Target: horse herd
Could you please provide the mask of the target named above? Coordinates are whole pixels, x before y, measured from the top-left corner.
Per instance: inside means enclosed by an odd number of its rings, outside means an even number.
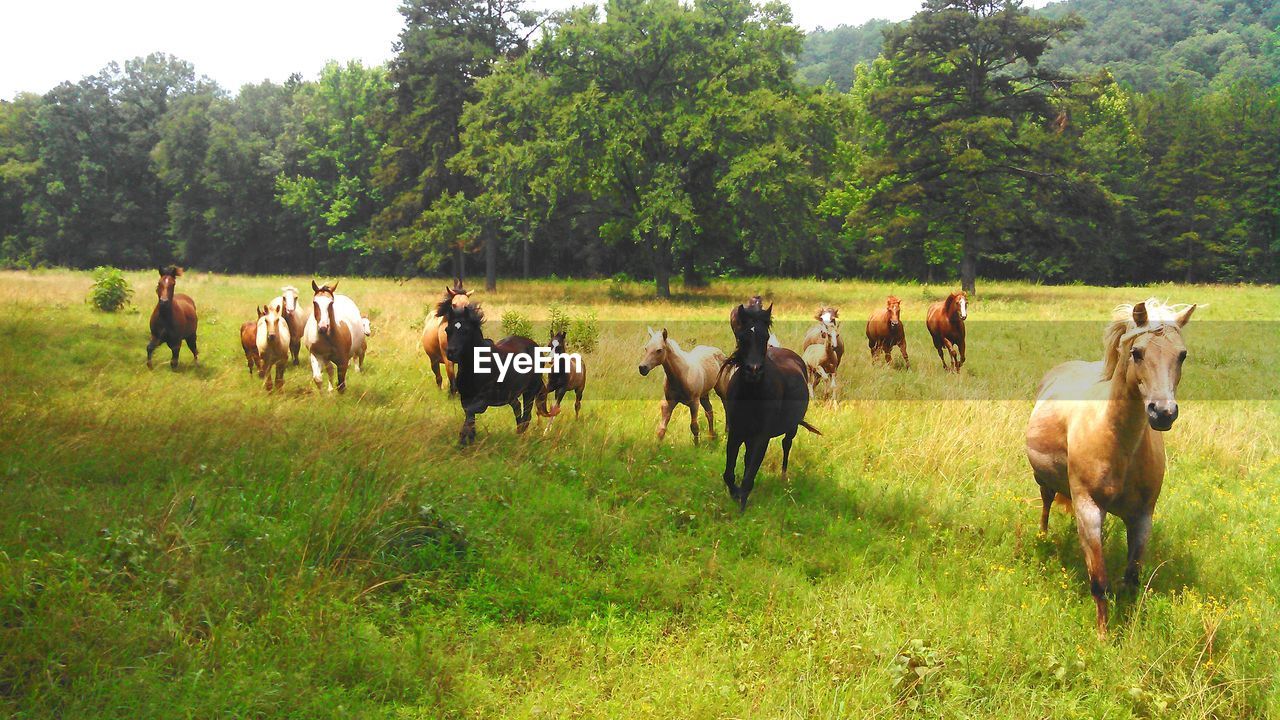
[[[1117,307],[1104,335],[1104,353],[1101,362],[1068,361],[1048,371],[1038,389],[1026,436],[1026,453],[1042,498],[1041,531],[1045,533],[1055,499],[1072,508],[1096,606],[1098,635],[1106,634],[1109,585],[1102,553],[1102,520],[1107,513],[1119,516],[1126,526],[1128,549],[1124,585],[1136,586],[1166,465],[1162,432],[1169,430],[1179,415],[1175,395],[1188,350],[1180,334],[1197,306],[1148,301]],[[706,413],[708,434],[715,440],[713,392],[722,399],[727,439],[723,481],[743,512],[771,439],[782,437],[782,477],[786,478],[792,444],[800,428],[822,434],[805,420],[810,400],[824,383],[831,393],[845,348],[835,307],[820,307],[798,353],[781,346],[772,330],[772,309],[758,295],[730,310],[729,322],[736,344],[731,355],[704,344],[685,350],[664,330],[649,329],[638,368],[642,376],[661,366],[665,375],[657,436],[663,439],[674,408],[687,405],[695,445],[699,435],[698,408]],[[458,281],[447,289],[425,324],[422,342],[438,387],[443,387],[442,367],[464,413],[459,444],[474,442],[476,415],[501,405],[512,408],[518,433],[526,430],[533,414],[554,419],[567,392],[575,392],[575,413],[580,409],[588,375],[579,359],[544,374],[510,360],[533,357],[539,345],[527,337],[513,336],[494,341],[483,336],[484,313]],[[362,368],[369,323],[351,299],[313,281],[311,310],[301,305],[292,286],[257,310],[258,318],[241,326],[241,340],[250,373],[257,371],[267,390],[280,389],[287,362],[297,365],[300,346],[306,344],[317,389],[327,373],[330,389],[345,390],[348,366]],[[184,340],[198,363],[196,309],[191,297],[173,292],[182,269],[161,267],[146,358],[163,342],[170,346],[174,368]],[[958,291],[928,307],[925,323],[945,370],[958,373],[965,360],[966,294]],[[891,362],[895,346],[910,368],[899,300],[892,296],[867,321],[866,334],[872,362]],[[500,375],[475,367],[479,348],[513,371]],[[565,333],[553,334],[548,347],[553,358],[567,354]],[[741,484],[735,478],[739,452],[745,453]]]

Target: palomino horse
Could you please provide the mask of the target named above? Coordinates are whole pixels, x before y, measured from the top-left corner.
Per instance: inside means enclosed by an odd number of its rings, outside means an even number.
[[[257,351],[261,359],[261,374],[264,379],[264,389],[268,391],[275,389],[283,389],[285,369],[290,357],[291,333],[288,320],[280,311],[280,306],[272,304],[267,306],[265,315],[260,317],[256,325],[255,342]],[[274,368],[274,384],[272,374]]]
[[[438,389],[442,386],[441,363],[445,366],[449,382],[449,394],[455,393],[455,376],[456,372],[454,364],[446,357],[447,337],[444,318],[433,311],[426,318],[422,340],[422,346],[430,361]],[[462,282],[459,277],[452,288],[446,286],[442,301],[449,301],[454,308],[459,309],[467,306],[470,301],[469,292],[463,288]]]
[[[539,416],[554,416],[556,412],[544,413],[546,389],[541,375],[537,373],[534,340],[520,336],[510,336],[495,343],[483,336],[484,313],[478,305],[468,305],[461,308],[454,307],[451,298],[446,297],[438,305],[437,312],[444,321],[447,335],[446,356],[457,368],[454,383],[465,417],[459,436],[459,444],[465,446],[475,441],[475,416],[490,407],[509,405],[514,412],[518,434],[527,429],[536,402],[539,406]],[[477,368],[478,355],[487,353],[486,368]],[[505,374],[499,370],[507,367]]]
[[[768,346],[772,307],[756,310],[741,305],[738,309],[739,328],[735,332],[737,347],[724,366],[726,370],[734,369],[723,398],[726,416],[726,463],[723,478],[731,495],[744,512],[771,437],[783,436],[782,478],[786,479],[790,450],[799,426],[819,434],[818,430],[804,421],[810,398],[804,361],[791,350]],[[742,485],[738,487],[735,478],[738,453],[744,443],[746,450]]]
[[[928,307],[926,315],[926,325],[945,370],[958,373],[965,360],[965,321],[967,317],[967,294],[963,291],[952,292],[945,300],[933,303]],[[944,346],[950,354],[952,361],[950,367],[943,354]]]
[[[1100,637],[1106,633],[1108,583],[1102,548],[1102,526],[1106,512],[1120,517],[1126,526],[1128,552],[1124,583],[1134,588],[1151,528],[1155,504],[1161,490],[1165,467],[1164,441],[1160,433],[1169,429],[1179,415],[1175,394],[1187,353],[1181,332],[1197,306],[1169,306],[1152,299],[1134,306],[1120,305],[1104,336],[1104,353],[1102,362],[1069,361],[1054,368],[1042,379],[1027,432],[1026,450],[1042,499],[1040,532],[1047,532],[1050,508],[1057,495],[1070,499],[1096,605],[1097,630]]]
[[[836,336],[828,333],[825,329],[820,329],[818,338],[821,344],[812,344],[804,347],[802,357],[806,366],[809,388],[811,396],[816,396],[819,383],[824,380],[829,381],[828,390],[829,397],[834,404],[836,385],[836,373],[839,363],[839,357],[836,350]]]
[[[288,322],[290,334],[290,351],[293,365],[299,365],[298,357],[309,313],[305,307],[298,302],[298,290],[292,286],[284,286],[282,290],[282,294],[273,299],[269,304],[277,307],[279,312]]]
[[[312,284],[314,295],[311,313],[304,330],[304,341],[309,351],[314,381],[317,388],[321,387],[324,375],[327,371],[329,389],[333,390],[335,366],[337,371],[337,391],[345,392],[347,371],[352,358],[359,358],[363,353],[365,337],[360,321],[360,310],[348,296],[335,294],[337,284],[318,286],[313,279]]]
[[[159,279],[156,290],[158,300],[150,319],[151,339],[147,346],[147,367],[152,368],[152,352],[162,343],[167,344],[172,351],[171,368],[177,370],[180,346],[184,339],[193,356],[193,362],[198,366],[197,332],[198,320],[194,301],[186,294],[175,294],[176,279],[184,273],[181,268],[172,265],[158,269]]]
[[[834,367],[838,368],[843,356],[845,347],[842,335],[839,331],[838,309],[831,306],[824,306],[815,313],[814,318],[819,323],[809,328],[801,343],[801,354],[811,345],[823,345],[827,342],[821,335],[825,332],[834,342],[835,359]],[[834,373],[834,369],[830,372]]]
[[[586,381],[585,363],[579,359],[575,362],[569,360],[566,354],[566,331],[559,331],[550,337],[550,347],[552,358],[552,370],[547,377],[548,392],[554,393],[554,411],[548,415],[558,414],[563,397],[570,391],[575,392],[575,417],[579,414]],[[564,358],[557,362],[557,358]]]
[[[261,358],[257,346],[257,320],[244,322],[240,328],[240,336],[243,350],[247,363],[250,376],[257,370],[261,377]],[[262,318],[266,313],[266,308],[259,306],[256,310],[257,318]]]
[[[905,330],[900,318],[900,299],[891,295],[887,298],[885,308],[873,312],[866,325],[866,335],[873,364],[878,354],[883,353],[886,365],[892,364],[892,349],[898,346],[907,369],[910,367],[905,338]],[[963,347],[963,337],[961,337],[961,347]]]
[[[669,339],[666,328],[659,332],[649,328],[647,341],[642,349],[644,354],[638,367],[640,375],[645,376],[654,368],[660,366],[665,370],[664,397],[660,405],[660,424],[656,435],[661,441],[665,436],[672,412],[676,405],[683,404],[690,408],[690,428],[696,445],[699,440],[697,408],[700,404],[706,414],[709,436],[715,440],[714,413],[709,394],[714,390],[723,397],[722,390],[724,386],[719,384],[720,371],[726,359],[722,351],[715,347],[699,345],[685,352],[675,340]]]

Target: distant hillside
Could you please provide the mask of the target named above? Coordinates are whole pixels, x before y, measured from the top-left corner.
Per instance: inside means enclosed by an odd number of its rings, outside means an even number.
[[[1045,62],[1078,73],[1089,73],[1106,66],[1120,80],[1142,91],[1166,87],[1180,80],[1200,88],[1224,87],[1240,79],[1253,79],[1268,85],[1280,82],[1280,3],[1262,0],[1062,0],[1035,11],[1054,16],[1075,12],[1086,21],[1086,27],[1047,56]],[[851,85],[854,66],[879,54],[887,21],[874,20],[858,27],[844,26],[809,33],[798,66],[799,78],[818,85],[830,79],[843,89]]]

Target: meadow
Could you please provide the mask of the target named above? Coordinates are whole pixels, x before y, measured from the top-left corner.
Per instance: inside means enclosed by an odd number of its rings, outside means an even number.
[[[944,373],[923,329],[924,306],[950,289],[942,285],[737,278],[657,301],[646,284],[598,281],[503,281],[496,293],[477,292],[494,336],[504,311],[524,313],[543,342],[550,305],[599,318],[600,346],[585,356],[589,375],[582,417],[566,414],[517,437],[509,410],[481,415],[474,447],[456,447],[461,409],[435,385],[418,343],[425,312],[445,281],[342,278],[341,287],[374,321],[365,373],[351,373],[345,396],[315,391],[306,366],[288,369],[285,392],[269,396],[245,369],[237,327],[286,283],[304,287],[309,279],[188,273],[177,284],[200,308],[200,367],[183,348],[179,370],[144,365],[155,273],[130,273],[135,305],[112,315],[86,305],[86,272],[0,272],[0,713],[18,718],[283,717],[769,717],[1260,717],[1280,715],[1280,504],[1276,498],[1280,425],[1280,290],[1264,286],[1051,287],[985,281],[970,306],[968,362],[959,377]],[[1139,592],[1114,604],[1110,637],[1099,642],[1074,523],[1056,511],[1047,537],[1037,535],[1039,496],[1023,454],[1023,432],[1040,375],[1063,359],[1097,359],[1112,306],[1151,296],[1202,304],[1186,334],[1190,352],[1180,393],[1181,417],[1168,434],[1169,467]],[[847,345],[837,403],[814,403],[808,417],[824,434],[798,436],[786,485],[777,476],[781,449],[772,445],[746,513],[740,515],[722,483],[723,442],[692,444],[684,411],[676,412],[665,442],[654,439],[662,377],[636,373],[645,326],[664,326],[679,341],[729,346],[728,308],[756,291],[773,301],[783,344],[796,343],[819,303],[839,306]],[[865,319],[890,291],[902,298],[912,368],[871,366],[861,336]],[[1106,546],[1108,567],[1118,579],[1125,551],[1122,525],[1110,518]]]

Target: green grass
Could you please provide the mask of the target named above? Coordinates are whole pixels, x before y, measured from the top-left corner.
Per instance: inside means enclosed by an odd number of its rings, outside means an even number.
[[[645,285],[583,281],[503,283],[498,293],[479,293],[495,331],[505,310],[531,317],[541,341],[551,303],[601,318],[600,349],[590,356],[584,414],[518,438],[505,408],[481,415],[476,447],[456,449],[460,409],[435,387],[417,343],[424,311],[444,282],[343,279],[342,286],[374,320],[366,373],[352,375],[346,396],[315,392],[305,368],[288,370],[285,393],[269,397],[247,373],[238,344],[238,324],[291,278],[231,277],[192,272],[178,282],[200,307],[202,367],[184,351],[179,372],[143,366],[154,276],[130,273],[138,308],[103,314],[86,304],[87,273],[0,273],[0,712],[18,717],[888,717],[1260,717],[1280,713],[1280,504],[1276,500],[1280,291],[1270,287],[1055,288],[988,282],[971,308],[969,361],[961,378],[944,375],[919,323],[927,300],[945,292],[942,286],[738,280],[656,302]],[[1038,495],[1022,452],[1022,435],[1038,377],[1061,359],[1095,357],[1111,306],[1151,295],[1207,303],[1191,325],[1180,420],[1167,437],[1171,458],[1144,575],[1150,591],[1116,603],[1110,639],[1099,643],[1073,523],[1055,512],[1048,537],[1037,537]],[[723,445],[692,446],[684,413],[676,414],[665,444],[654,439],[661,379],[635,373],[644,324],[665,325],[675,337],[727,346],[729,304],[758,290],[776,302],[783,342],[794,342],[819,302],[840,305],[849,349],[840,376],[846,399],[809,411],[823,435],[798,438],[788,486],[778,481],[779,448],[771,448],[747,513],[739,517],[721,482]],[[903,297],[912,370],[870,368],[860,339],[862,321],[890,290]],[[1106,550],[1110,570],[1118,577],[1124,550],[1119,521],[1110,519]]]

